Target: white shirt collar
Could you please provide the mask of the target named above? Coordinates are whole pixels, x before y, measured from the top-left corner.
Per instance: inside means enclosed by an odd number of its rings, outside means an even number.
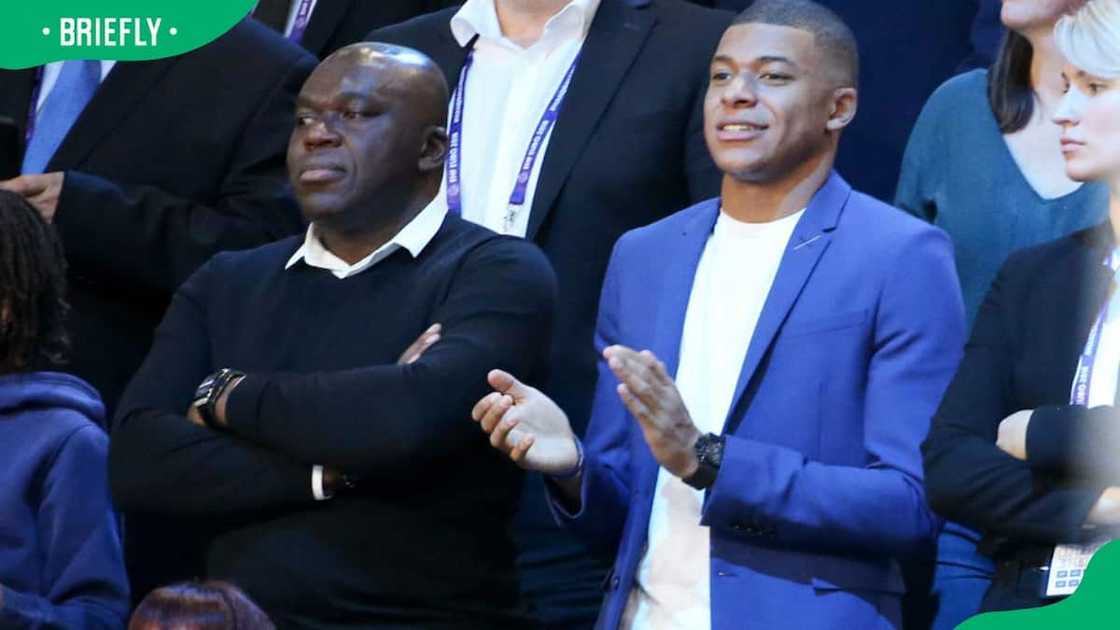
[[[450,26],[453,35],[460,46],[466,46],[475,35],[493,41],[507,41],[501,31],[493,0],[467,0],[451,19]],[[581,40],[585,38],[601,0],[571,0],[567,5],[547,21],[543,30],[541,40],[546,39],[553,33],[568,33]]]
[[[430,204],[407,224],[389,241],[361,260],[351,265],[347,263],[328,250],[321,242],[313,223],[308,227],[303,243],[287,262],[284,269],[289,269],[302,259],[309,266],[330,271],[336,278],[343,279],[359,274],[387,257],[397,249],[405,248],[415,259],[435,236],[442,224],[447,213],[445,202],[437,195]]]

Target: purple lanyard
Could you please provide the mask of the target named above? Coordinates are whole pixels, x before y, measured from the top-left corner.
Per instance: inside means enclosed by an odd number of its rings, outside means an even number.
[[[522,161],[514,187],[509,199],[504,222],[504,231],[508,232],[525,202],[531,174],[544,142],[556,121],[580,57],[577,53],[538,123]],[[447,202],[449,212],[462,215],[461,169],[462,121],[465,104],[465,92],[468,75],[473,62],[473,47],[464,63],[452,101],[449,135],[449,153],[447,167]]]
[[[1096,357],[1111,299],[1112,292],[1110,290],[1090,332],[1082,354],[1080,358],[1071,391],[1070,404],[1084,406],[1088,405],[1091,382]],[[1104,263],[1115,274],[1120,268],[1120,256],[1115,250]]]
[[[301,0],[297,10],[291,31],[287,37],[290,41],[300,44],[310,21],[313,0]]]
[[[27,123],[25,133],[25,145],[29,143],[35,131],[38,109],[38,103],[41,93],[44,75],[44,66],[39,66],[35,71],[31,96]]]

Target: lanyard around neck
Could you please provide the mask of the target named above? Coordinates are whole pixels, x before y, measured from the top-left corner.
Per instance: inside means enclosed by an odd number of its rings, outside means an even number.
[[[1084,406],[1088,405],[1092,376],[1104,326],[1108,313],[1112,295],[1115,290],[1110,281],[1110,289],[1086,341],[1085,346],[1080,358],[1071,391],[1070,404]],[[1115,274],[1120,268],[1120,253],[1113,251],[1104,263]]]
[[[530,178],[544,142],[556,121],[580,57],[577,53],[536,126],[524,156],[521,160],[518,175],[508,201],[506,213],[503,224],[503,232],[509,232],[525,203]],[[465,106],[467,81],[473,62],[474,48],[472,39],[452,100],[449,136],[449,153],[447,167],[447,201],[449,212],[462,215],[462,192],[461,171],[463,126],[462,121]]]

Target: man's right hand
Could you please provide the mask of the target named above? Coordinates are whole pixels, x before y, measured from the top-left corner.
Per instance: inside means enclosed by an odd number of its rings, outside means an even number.
[[[538,390],[522,383],[511,375],[501,370],[492,370],[488,376],[488,382],[495,391],[481,399],[472,410],[472,417],[490,437],[491,444],[524,469],[555,475],[571,473],[579,463],[579,451],[576,445],[576,439],[566,415],[554,402]]]
[[[406,365],[411,364],[418,360],[430,347],[440,340],[442,329],[441,324],[436,323],[423,332],[402,354],[398,360],[398,365]]]

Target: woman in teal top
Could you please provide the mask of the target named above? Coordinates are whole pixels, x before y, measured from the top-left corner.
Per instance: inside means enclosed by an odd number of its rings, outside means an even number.
[[[946,230],[953,240],[967,317],[970,324],[1000,267],[1010,252],[1060,237],[1101,222],[1108,212],[1108,189],[1099,183],[1078,184],[1067,177],[1059,143],[1061,129],[1050,120],[1063,94],[1062,60],[1053,43],[1053,28],[1059,17],[1083,3],[1077,0],[1004,0],[1000,17],[1008,31],[991,71],[976,70],[949,80],[932,95],[919,118],[905,152],[895,205]],[[991,560],[976,551],[979,534],[950,521],[938,540],[938,557],[933,589],[937,606],[932,629],[952,628],[977,611],[993,571]]]
[[[1049,120],[1053,106],[1061,96],[1060,55],[1042,65],[1050,65],[1045,87],[1028,84],[1017,89],[1028,91],[1019,109],[1012,109],[1007,94],[1015,91],[1016,81],[1029,82],[1034,64],[1031,45],[1023,35],[1010,32],[992,71],[976,70],[950,79],[931,96],[914,128],[904,158],[895,205],[946,230],[953,240],[968,319],[970,323],[999,268],[1011,251],[1051,240],[1099,223],[1107,212],[1107,189],[1099,183],[1080,184],[1066,178],[1059,145],[1060,128]],[[1055,20],[1051,19],[1046,29],[1048,41]]]

